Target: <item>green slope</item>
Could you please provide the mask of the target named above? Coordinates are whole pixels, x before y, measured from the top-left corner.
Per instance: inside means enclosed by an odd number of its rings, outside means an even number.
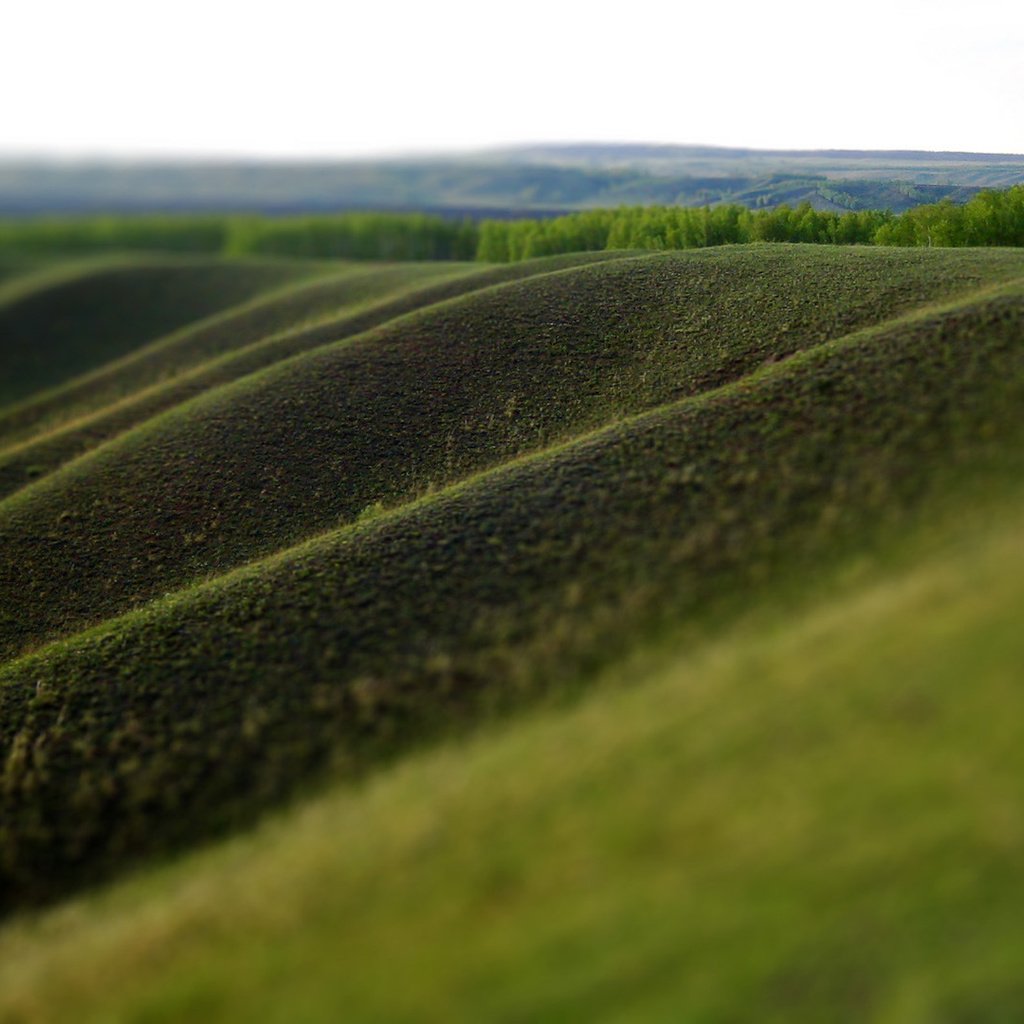
[[[0,504],[5,560],[0,565],[0,653],[11,656],[203,578],[244,564],[354,518],[376,503],[398,504],[526,452],[543,448],[628,415],[710,389],[800,350],[935,301],[1022,275],[1024,260],[1017,252],[917,253],[779,246],[650,256],[604,262],[514,282],[431,307],[354,338],[300,356],[199,397],[121,436]]]
[[[139,336],[56,387],[26,393],[14,411],[34,408],[1,456],[0,608],[0,1022],[637,1020],[994,1024],[1024,1017],[1021,859],[1024,849],[1020,674],[1024,601],[1024,253],[904,252],[765,246],[695,253],[585,257],[479,270],[305,265],[306,279],[270,280],[164,331]],[[96,264],[33,271],[0,285],[0,319],[21,300],[105,275]]]
[[[1024,777],[1020,738],[1024,552],[1019,495],[997,515],[934,515],[894,564],[858,572],[825,589],[811,576],[811,605],[784,603],[690,654],[671,643],[617,667],[588,699],[413,759],[360,788],[340,787],[246,836],[37,918],[11,922],[0,934],[0,1021],[21,1024],[66,1021],[655,1021],[918,1024],[1013,1021],[1024,1011],[1021,931]]]
[[[2,505],[8,634],[73,631],[92,608],[97,619],[125,605],[125,580],[181,581],[181,567],[196,576],[188,549],[158,548],[169,528],[184,530],[203,494],[190,488],[189,468],[258,451],[252,489],[238,505],[239,552],[287,544],[290,520],[301,535],[382,495],[397,505],[203,586],[183,591],[8,665],[0,674],[0,903],[42,899],[136,859],[245,821],[331,761],[343,773],[362,771],[423,738],[528,698],[620,655],[650,632],[682,621],[695,631],[801,586],[802,575],[907,532],[972,489],[1019,478],[1024,427],[1024,287],[995,283],[1020,271],[1016,254],[857,254],[764,248],[737,253],[625,260],[507,286],[451,303],[372,335],[360,363],[345,362],[338,395],[358,406],[354,373],[377,362],[385,369],[361,394],[369,412],[332,436],[348,407],[317,395],[315,384],[334,385],[325,359],[358,353],[359,343],[321,351],[209,396],[212,410],[236,409],[236,397],[261,396],[224,420],[234,444],[199,448],[219,422],[197,402],[23,492]],[[113,474],[139,452],[164,452],[179,500],[139,550],[121,524],[132,509],[107,481],[88,498],[98,468]],[[489,470],[407,505],[409,467],[440,466],[455,451],[451,481],[489,464]],[[677,347],[663,344],[665,323],[703,324],[713,308],[720,313],[719,331]],[[309,431],[279,449],[276,474],[259,445],[243,446],[278,423]],[[349,462],[327,463],[337,490],[305,491],[325,452],[342,451]],[[52,605],[40,605],[32,559],[53,558]],[[524,389],[531,400],[525,446],[505,403]],[[150,443],[165,426],[200,426],[178,463],[179,442]],[[670,295],[675,272],[688,300],[678,306],[640,304],[646,283],[657,296]],[[618,351],[616,281],[636,299]],[[696,301],[718,259],[723,282],[713,307]],[[745,298],[727,333],[729,299],[745,286],[761,289],[756,308]],[[46,528],[42,504],[58,493],[72,511]],[[161,500],[155,478],[134,500],[151,516]],[[958,299],[891,317],[938,293],[943,283]],[[467,409],[481,410],[452,450],[444,425],[466,423]],[[422,354],[423,398],[400,357]],[[403,459],[399,443],[419,430],[418,462]],[[571,359],[575,344],[597,368],[590,378]],[[449,350],[426,346],[436,316]],[[655,396],[669,400],[645,414],[621,415]],[[563,436],[563,443],[508,462],[519,451]],[[230,521],[230,491],[209,485]],[[85,559],[89,550],[106,552],[103,572]],[[587,293],[598,314],[566,303]],[[522,333],[543,343],[517,346],[510,322]],[[380,397],[395,379],[401,383],[389,405]],[[610,425],[574,438],[603,417]]]
[[[618,258],[619,254],[598,253],[557,257],[492,268],[436,263],[365,268],[352,265],[324,280],[284,290],[184,329],[133,354],[20,407],[17,417],[8,417],[8,442],[20,432],[24,439],[0,448],[0,497],[6,496],[89,449],[175,405],[293,355],[350,337],[422,307],[504,281],[515,280],[561,268]]]
[[[27,257],[18,258],[0,257],[0,297],[10,287],[12,283],[27,276],[37,269],[37,262]]]
[[[78,272],[57,277],[44,273],[35,278],[40,287],[27,287],[25,279],[12,281],[0,296],[0,439],[4,436],[10,410],[4,408],[21,402],[34,393],[59,385],[185,323],[249,298],[268,287],[309,276],[317,265],[266,261],[229,262],[206,259],[174,259],[163,257],[82,264]]]
[[[472,265],[410,264],[368,268],[365,263],[301,263],[291,276],[299,279],[278,287],[262,287],[256,296],[237,305],[229,290],[222,296],[222,308],[211,316],[194,319],[167,335],[153,338],[121,357],[105,361],[96,368],[34,395],[0,415],[0,437],[6,445],[50,430],[156,384],[167,382],[211,359],[241,349],[265,337],[301,326],[312,324],[385,295],[398,292],[422,282],[466,272]],[[46,291],[37,297],[43,311],[57,299]],[[150,274],[162,275],[160,267],[148,267]],[[214,291],[219,283],[215,279],[210,286]]]

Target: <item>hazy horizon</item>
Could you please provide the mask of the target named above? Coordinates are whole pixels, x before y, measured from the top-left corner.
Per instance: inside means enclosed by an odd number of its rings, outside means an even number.
[[[646,148],[671,150],[714,151],[771,155],[780,154],[837,154],[871,153],[883,156],[889,154],[919,154],[925,156],[979,156],[1024,158],[1024,152],[957,149],[918,149],[906,147],[875,148],[842,146],[812,147],[753,146],[699,142],[674,142],[643,140],[593,139],[581,140],[546,139],[542,140],[522,140],[483,146],[384,150],[351,154],[329,153],[275,153],[211,151],[104,151],[100,150],[60,151],[13,149],[0,145],[0,161],[9,162],[69,164],[95,163],[126,164],[165,163],[169,164],[240,163],[267,164],[334,163],[445,159],[490,158],[501,154],[561,147]]]

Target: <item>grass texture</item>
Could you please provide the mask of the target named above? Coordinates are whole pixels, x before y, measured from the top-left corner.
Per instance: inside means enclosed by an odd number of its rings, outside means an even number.
[[[151,1021],[653,1021],[888,1024],[1015,1020],[1023,1008],[1020,861],[1024,851],[1020,613],[1024,607],[1024,546],[1017,500],[992,515],[931,516],[897,558],[866,570],[861,557],[836,582],[804,592],[803,603],[767,607],[705,646],[636,651],[575,706],[553,708],[413,758],[360,787],[338,786],[246,835],[39,916],[11,921],[0,933],[0,1018],[5,1024]]]
[[[310,284],[285,289],[184,328],[33,402],[24,403],[8,421],[8,443],[0,445],[0,498],[103,442],[173,406],[288,357],[360,333],[412,310],[496,283],[574,265],[612,258],[602,253],[535,261],[521,268],[506,267],[487,269],[431,263],[368,268],[364,265],[350,265]]]
[[[167,381],[215,357],[231,352],[276,331],[314,322],[407,285],[455,271],[434,265],[415,264],[371,270],[360,264],[301,264],[289,275],[301,283],[260,290],[256,297],[239,305],[232,304],[203,319],[190,318],[183,326],[163,337],[157,332],[139,335],[144,341],[121,357],[102,362],[90,372],[72,378],[14,405],[0,419],[0,436],[7,443],[45,431],[127,397],[154,384]],[[62,297],[45,288],[35,299],[44,317],[49,306],[58,306]],[[18,331],[25,326],[20,321],[11,333],[15,347],[20,341]],[[148,269],[158,276],[163,273],[160,267]],[[148,331],[150,326],[142,324],[138,331]],[[10,312],[21,314],[20,305]],[[313,277],[312,283],[300,280]]]
[[[768,246],[627,258],[539,272],[445,300],[288,358],[170,408],[0,502],[0,626],[8,661],[0,673],[0,906],[23,907],[242,824],[317,778],[362,776],[408,748],[546,695],[570,692],[651,635],[695,643],[742,611],[800,591],[804,578],[955,512],[957,496],[986,492],[1020,477],[1024,431],[1024,259],[1015,252],[911,252]]]
[[[115,260],[81,264],[75,271],[57,279],[46,273],[13,280],[0,295],[0,438],[11,407],[40,391],[48,390],[129,352],[147,340],[250,297],[274,285],[308,276],[315,265],[265,261],[230,262],[207,259],[165,259],[158,260]]]
[[[937,300],[1019,275],[1024,265],[1018,253],[920,254],[757,247],[692,254],[664,254],[587,265],[471,293],[276,364],[169,410],[29,486],[0,505],[0,530],[7,558],[0,568],[0,655],[14,656],[182,587],[235,568],[359,517],[369,508],[399,504],[485,469],[652,408],[722,386],[769,363]]]

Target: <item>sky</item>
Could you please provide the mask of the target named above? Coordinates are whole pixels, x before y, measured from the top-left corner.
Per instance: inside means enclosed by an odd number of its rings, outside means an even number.
[[[512,143],[555,141],[634,141],[775,148],[921,149],[1024,153],[1024,2],[1020,0],[873,0],[836,4],[796,0],[602,3],[550,0],[397,2],[386,0],[340,0],[334,3],[184,0],[162,5],[119,0],[35,0],[6,8],[0,45],[0,153],[66,157],[247,156],[278,158],[357,156],[471,150]]]

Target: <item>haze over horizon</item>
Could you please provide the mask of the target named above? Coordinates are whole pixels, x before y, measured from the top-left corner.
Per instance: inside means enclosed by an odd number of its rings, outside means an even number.
[[[651,140],[583,139],[577,140],[552,139],[548,140],[516,140],[488,145],[440,148],[431,147],[381,150],[356,153],[293,153],[152,151],[102,151],[58,152],[38,149],[11,150],[0,145],[0,162],[69,164],[212,164],[225,163],[280,164],[369,162],[490,159],[494,157],[521,152],[534,154],[538,151],[590,147],[597,149],[650,149],[734,152],[738,154],[772,154],[865,153],[887,154],[918,153],[924,155],[960,155],[1024,158],[1024,146],[1019,152],[1009,151],[954,149],[915,149],[906,147],[862,148],[845,146],[801,147],[729,145],[701,142]]]
[[[1024,18],[1019,5],[1005,0],[976,0],[967,19],[952,0],[897,3],[867,0],[852,17],[800,0],[734,11],[725,25],[718,9],[665,9],[647,0],[623,11],[525,0],[513,15],[486,11],[465,0],[442,0],[428,7],[402,3],[379,9],[336,9],[308,0],[297,0],[285,10],[183,0],[172,17],[119,0],[100,0],[87,7],[60,2],[22,7],[8,14],[10,46],[0,69],[0,88],[18,101],[9,105],[0,137],[0,154],[65,158],[334,158],[451,153],[512,145],[603,140],[776,149],[916,150],[1024,154],[1024,124],[1010,114],[1024,102]]]

